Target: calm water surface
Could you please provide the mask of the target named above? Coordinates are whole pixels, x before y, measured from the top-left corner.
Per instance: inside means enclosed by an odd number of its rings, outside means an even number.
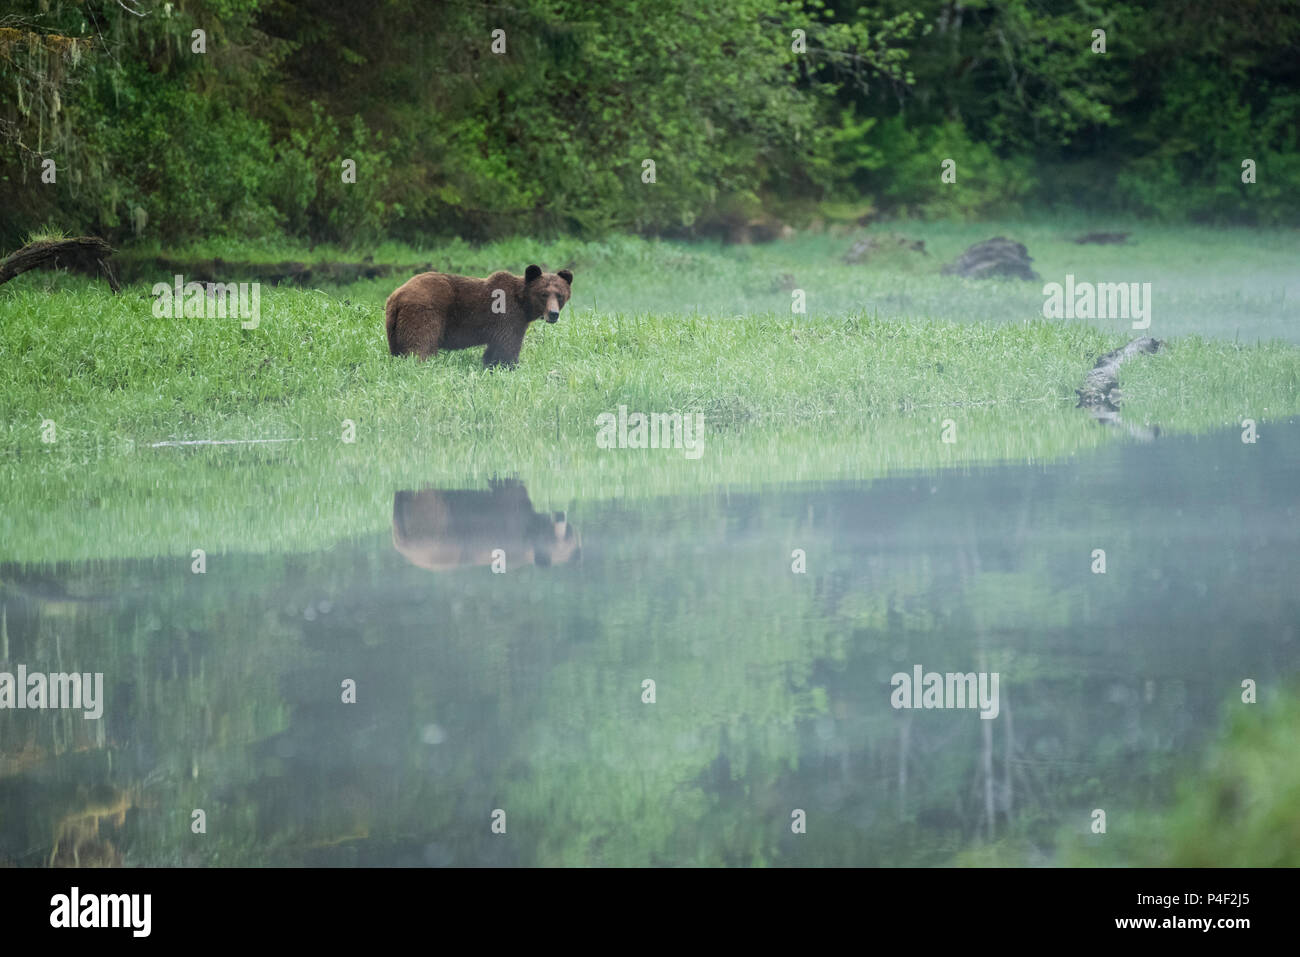
[[[1273,423],[1252,446],[1235,430],[1194,438],[1125,439],[1059,464],[1001,466],[846,483],[631,502],[582,502],[560,515],[530,501],[526,477],[476,489],[396,489],[372,536],[311,554],[220,556],[203,575],[177,575],[173,558],[0,568],[0,670],[104,672],[104,716],[92,722],[73,711],[0,710],[0,860],[10,863],[412,865],[551,864],[949,864],[994,843],[1020,864],[1055,864],[1068,845],[1087,853],[1091,809],[1121,814],[1163,810],[1179,776],[1194,771],[1246,677],[1270,692],[1300,674],[1299,423]],[[976,709],[894,709],[891,675],[923,671],[998,673],[998,717],[982,721]],[[795,810],[806,815],[806,834],[791,833]],[[193,833],[194,809],[204,811],[207,833]]]

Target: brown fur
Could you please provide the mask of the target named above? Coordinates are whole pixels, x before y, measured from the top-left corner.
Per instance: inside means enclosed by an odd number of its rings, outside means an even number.
[[[387,336],[392,355],[416,354],[422,362],[442,349],[453,350],[487,345],[483,358],[484,366],[515,366],[530,322],[542,317],[553,323],[571,295],[572,272],[544,273],[537,265],[529,265],[523,278],[501,270],[484,279],[430,272],[414,276],[389,296],[385,307]],[[503,302],[504,312],[493,312],[494,299]],[[493,296],[499,288],[505,296]]]
[[[491,564],[495,548],[504,551],[507,571],[527,564],[543,566],[565,563],[580,553],[580,543],[574,528],[560,511],[549,515],[535,511],[523,484],[515,480],[493,482],[490,491],[450,490],[396,491],[393,501],[393,539],[395,548],[412,564],[435,572],[466,566],[485,566]]]

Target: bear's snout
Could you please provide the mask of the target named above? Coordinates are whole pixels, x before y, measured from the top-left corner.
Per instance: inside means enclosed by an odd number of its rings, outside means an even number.
[[[547,322],[554,323],[558,320],[559,314],[558,309],[551,308],[547,314]]]

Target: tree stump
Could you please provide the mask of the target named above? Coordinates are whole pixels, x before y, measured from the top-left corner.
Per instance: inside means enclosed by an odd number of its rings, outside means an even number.
[[[1030,265],[1032,261],[1024,245],[1000,236],[971,246],[954,262],[943,267],[941,271],[942,275],[955,275],[967,278],[981,278],[1002,277],[1036,281],[1040,278]]]

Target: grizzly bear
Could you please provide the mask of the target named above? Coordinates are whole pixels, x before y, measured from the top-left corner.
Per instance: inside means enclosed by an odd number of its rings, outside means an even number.
[[[567,269],[545,274],[538,265],[528,265],[523,278],[501,270],[484,279],[430,272],[412,277],[389,296],[385,307],[387,336],[392,356],[415,353],[421,362],[442,349],[453,350],[487,345],[483,358],[484,367],[515,367],[529,323],[544,316],[548,323],[554,323],[571,294],[572,273]]]
[[[395,492],[393,506],[393,542],[396,549],[413,565],[436,572],[462,567],[490,565],[498,548],[508,570],[527,564],[542,566],[563,564],[580,555],[580,541],[563,512],[541,513],[535,512],[524,485],[517,480],[491,481],[489,491],[426,489],[418,492],[407,490]]]

